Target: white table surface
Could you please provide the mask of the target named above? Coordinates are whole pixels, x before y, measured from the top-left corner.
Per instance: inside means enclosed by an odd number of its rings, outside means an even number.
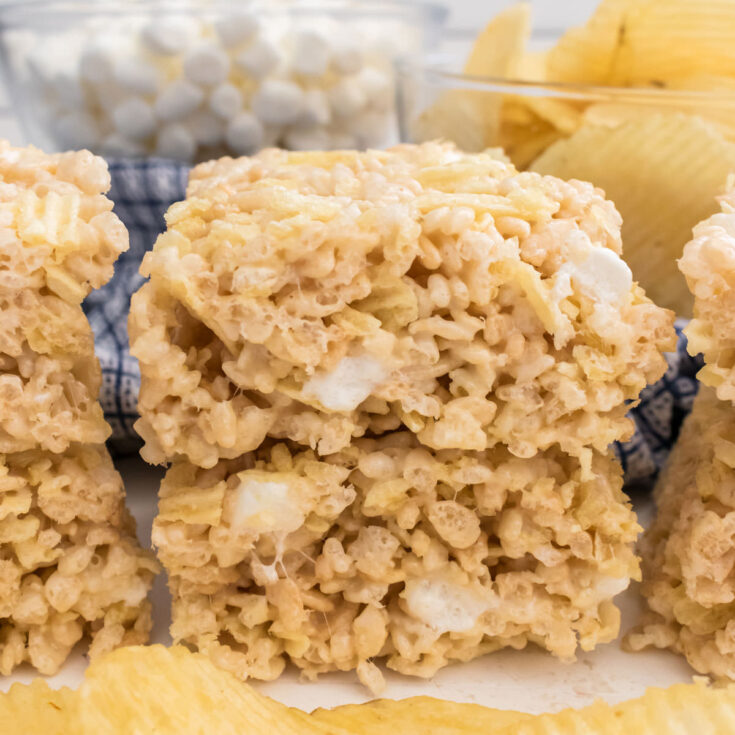
[[[458,701],[475,702],[494,707],[532,712],[553,711],[569,706],[583,706],[600,697],[612,703],[641,695],[648,686],[667,686],[677,682],[690,681],[693,673],[683,658],[665,651],[649,651],[633,654],[622,652],[618,641],[584,654],[574,664],[564,664],[540,650],[501,651],[465,664],[455,664],[444,669],[429,681],[387,673],[388,686],[384,696],[397,699],[418,695],[430,695]],[[277,682],[255,684],[258,689],[288,704],[308,710],[317,707],[364,701],[370,697],[352,674],[337,673],[321,677],[317,683],[300,682],[297,670],[289,669]],[[157,487],[162,471],[147,466],[135,457],[118,462],[126,484],[129,505],[138,522],[139,537],[144,544],[149,544],[151,522],[155,511]],[[168,625],[170,603],[163,575],[157,579],[153,592],[154,618],[153,642],[169,644]],[[87,661],[81,650],[75,652],[59,674],[49,679],[52,686],[78,686]],[[640,603],[637,584],[616,599],[623,609],[623,630],[627,629],[636,618]],[[0,681],[0,690],[6,689],[15,681],[29,682],[35,674],[29,667],[23,667],[12,676]],[[646,498],[637,500],[636,507],[644,524],[651,514],[651,503]]]

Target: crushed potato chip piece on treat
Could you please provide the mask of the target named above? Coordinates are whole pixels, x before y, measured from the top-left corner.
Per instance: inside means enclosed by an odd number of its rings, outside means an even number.
[[[637,279],[654,302],[685,316],[692,313],[692,297],[676,264],[695,224],[715,211],[715,196],[722,192],[730,172],[735,170],[735,144],[728,141],[710,124],[696,117],[679,114],[664,115],[631,108],[627,120],[612,128],[602,124],[586,124],[570,137],[551,145],[531,166],[534,171],[561,177],[594,181],[616,205],[623,217],[622,233],[625,259]]]
[[[702,673],[735,679],[735,582],[732,575],[735,546],[732,541],[735,524],[735,416],[731,403],[718,401],[712,389],[702,388],[696,399],[692,413],[686,420],[676,445],[655,489],[657,513],[654,523],[642,539],[643,573],[643,592],[648,608],[639,626],[627,635],[626,645],[635,651],[645,647],[671,648],[684,654],[693,668]]]
[[[132,352],[140,361],[142,376],[138,429],[145,441],[144,458],[156,464],[182,457],[203,468],[256,449],[267,437],[295,441],[328,456],[348,446],[356,437],[408,428],[432,449],[482,450],[504,445],[516,456],[529,457],[554,446],[578,458],[590,445],[601,451],[632,432],[627,403],[666,369],[661,351],[674,347],[673,315],[651,303],[621,258],[620,215],[593,185],[519,171],[493,154],[463,154],[448,144],[431,143],[382,151],[321,153],[268,150],[250,158],[216,160],[193,170],[187,200],[170,208],[167,229],[141,267],[151,280],[134,296],[130,322]]]
[[[150,553],[142,550],[135,537],[134,522],[124,508],[122,482],[103,446],[72,445],[64,454],[53,454],[36,450],[0,456],[0,620],[0,674],[9,675],[15,667],[27,660],[43,674],[55,674],[77,642],[85,635],[91,639],[90,654],[94,656],[120,645],[146,642],[151,625],[150,604],[146,597],[159,566]]]
[[[703,383],[716,389],[717,395],[721,400],[735,402],[735,180],[730,179],[727,193],[719,198],[721,210],[695,226],[692,240],[685,246],[683,256],[679,262],[679,267],[685,277],[694,297],[694,318],[684,330],[688,340],[688,348],[692,354],[704,353],[705,365],[698,377]]]
[[[500,448],[483,452],[426,449],[407,431],[357,441],[342,452],[325,457],[278,443],[205,471],[186,463],[174,463],[163,481],[152,538],[168,574],[173,598],[173,637],[209,654],[217,664],[244,678],[275,679],[289,659],[311,677],[328,670],[356,670],[361,681],[375,692],[382,688],[382,676],[373,659],[386,659],[388,667],[407,674],[428,677],[450,661],[465,660],[508,646],[520,648],[532,642],[567,660],[617,636],[620,614],[611,599],[639,575],[633,547],[639,528],[622,487],[621,469],[615,460],[590,451],[582,462],[553,449],[523,460]]]

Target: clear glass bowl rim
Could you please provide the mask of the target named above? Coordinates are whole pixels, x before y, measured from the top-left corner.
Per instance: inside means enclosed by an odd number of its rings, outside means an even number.
[[[242,3],[231,0],[210,0],[205,4],[192,0],[106,0],[102,2],[90,0],[7,0],[0,4],[0,30],[12,27],[36,27],[47,24],[55,16],[75,17],[174,14],[184,14],[195,9],[203,14],[216,14],[254,9],[259,13],[267,15],[285,14],[296,16],[327,14],[355,17],[389,17],[414,19],[440,26],[444,24],[449,12],[446,6],[424,0],[375,0],[369,3],[352,4],[341,0],[322,0],[300,4],[286,4],[265,0],[256,0]]]
[[[513,78],[471,75],[447,69],[446,57],[423,57],[409,56],[395,61],[399,79],[421,79],[425,83],[444,89],[459,89],[490,92],[511,95],[549,97],[579,101],[629,102],[633,103],[671,105],[685,103],[693,104],[712,103],[735,107],[735,92],[676,89],[651,87],[627,87],[564,82],[538,81]]]

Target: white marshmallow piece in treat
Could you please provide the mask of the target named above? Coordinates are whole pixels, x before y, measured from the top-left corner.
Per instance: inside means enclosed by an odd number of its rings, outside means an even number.
[[[184,75],[193,83],[207,87],[214,86],[226,80],[230,69],[229,57],[223,49],[211,42],[202,42],[190,50],[184,58],[183,65]]]
[[[293,38],[293,49],[291,61],[292,72],[303,76],[314,77],[321,77],[326,73],[331,57],[331,47],[326,37],[322,34],[313,30],[295,31]]]
[[[117,84],[123,89],[137,95],[152,95],[156,93],[160,82],[160,73],[156,66],[142,59],[138,58],[125,56],[115,60],[113,68],[113,77]]]
[[[191,161],[197,149],[197,143],[194,137],[188,129],[183,125],[179,123],[170,123],[160,128],[157,135],[155,153],[159,156],[185,162]]]
[[[183,53],[186,49],[194,43],[201,33],[201,26],[196,19],[183,16],[175,16],[171,17],[156,17],[142,30],[141,39],[145,48],[155,54],[166,56],[172,56]]]
[[[156,128],[156,119],[151,105],[139,97],[131,97],[120,103],[112,112],[112,119],[117,131],[124,137],[135,141],[144,139],[152,135]]]
[[[226,120],[232,119],[242,110],[244,102],[243,96],[240,90],[228,81],[217,86],[211,93],[208,101],[208,105],[211,111],[217,116]]]
[[[219,20],[215,21],[214,26],[215,31],[221,42],[225,48],[233,48],[249,40],[253,39],[259,30],[260,24],[254,13],[247,12],[241,12],[236,15],[229,15]]]
[[[264,142],[264,128],[260,121],[250,112],[244,111],[237,115],[229,124],[226,131],[226,140],[227,144],[236,154],[243,155],[249,154],[258,150]]]
[[[283,125],[288,125],[297,121],[302,114],[304,102],[304,94],[300,86],[293,82],[275,79],[266,79],[252,97],[251,104],[254,113],[264,124]]]
[[[263,79],[278,67],[281,61],[281,55],[276,45],[262,35],[255,39],[242,51],[235,57],[235,63],[243,72],[256,81]]]
[[[336,411],[352,411],[371,395],[372,391],[387,379],[390,373],[379,361],[368,355],[359,357],[355,356],[343,357],[332,372],[313,375],[304,385],[302,391],[305,397],[315,399],[326,409]]]
[[[299,507],[298,500],[290,490],[289,485],[284,482],[253,479],[245,472],[236,491],[236,501],[232,521],[233,527],[260,534],[271,533],[289,533],[298,529],[305,521],[305,514]]]
[[[198,86],[182,79],[178,79],[169,83],[159,94],[154,104],[156,116],[161,120],[169,122],[181,120],[196,110],[204,100],[204,91]]]
[[[632,273],[628,265],[613,251],[607,248],[595,247],[589,253],[586,259],[574,265],[571,275],[572,280],[586,296],[595,301],[617,305],[623,302],[628,296],[632,287],[633,279]]]

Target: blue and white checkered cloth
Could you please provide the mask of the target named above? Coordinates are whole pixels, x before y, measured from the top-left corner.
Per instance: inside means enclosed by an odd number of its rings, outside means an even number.
[[[185,166],[158,159],[143,160],[115,160],[110,162],[112,185],[110,196],[115,203],[115,210],[130,232],[130,248],[118,261],[114,277],[107,286],[91,294],[85,302],[85,308],[96,337],[96,350],[103,369],[102,405],[113,430],[110,446],[115,454],[134,452],[140,445],[132,426],[137,416],[136,408],[140,377],[137,361],[128,353],[127,318],[131,296],[143,282],[138,270],[143,254],[151,248],[158,234],[165,229],[164,213],[171,204],[184,198],[188,172]],[[696,373],[701,366],[700,361],[687,355],[685,338],[681,332],[684,323],[677,325],[679,340],[677,351],[668,355],[669,369],[661,380],[644,390],[639,405],[631,411],[637,430],[631,442],[615,444],[615,449],[624,469],[627,487],[648,486],[666,459],[697,391]]]

